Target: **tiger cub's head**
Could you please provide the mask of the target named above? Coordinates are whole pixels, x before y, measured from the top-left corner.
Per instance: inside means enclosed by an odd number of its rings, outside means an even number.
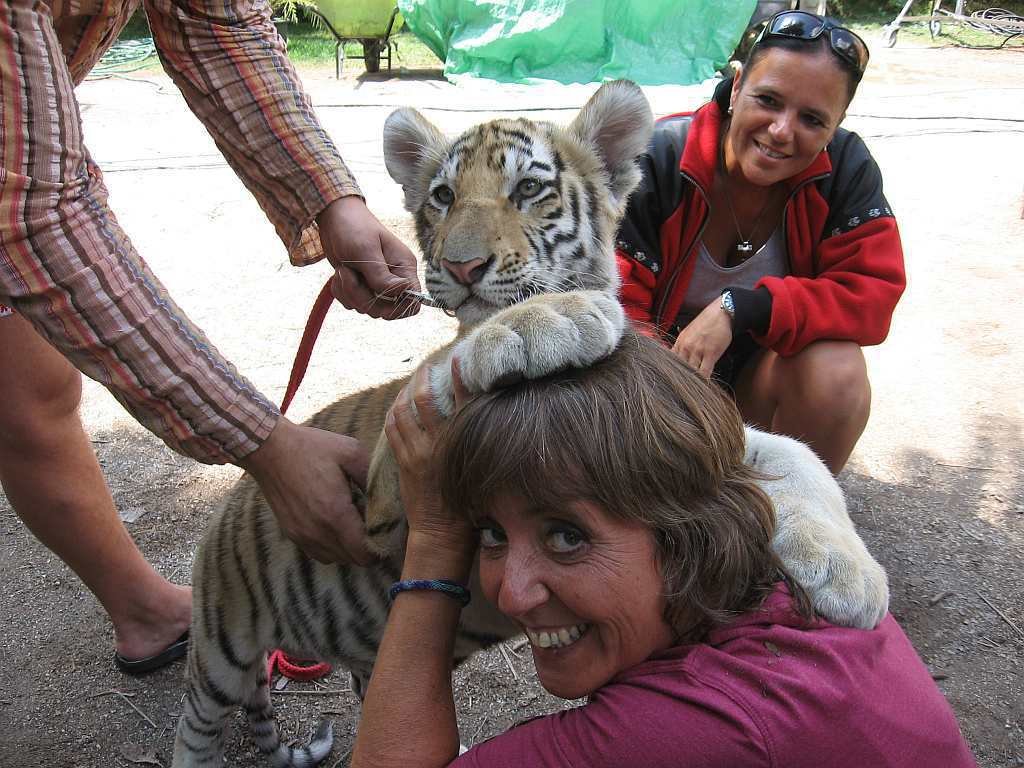
[[[418,239],[425,259],[426,289],[454,312],[462,324],[472,325],[534,294],[582,288],[615,292],[619,286],[614,254],[614,238],[628,198],[641,178],[634,159],[645,150],[654,127],[650,108],[638,85],[620,80],[600,87],[568,127],[522,119],[501,119],[478,125],[451,141],[415,109],[405,108],[392,113],[384,126],[384,154],[388,172],[404,189],[406,208],[414,214]]]

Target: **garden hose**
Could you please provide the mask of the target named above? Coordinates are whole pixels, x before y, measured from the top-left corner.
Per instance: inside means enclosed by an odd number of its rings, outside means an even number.
[[[130,72],[140,69],[147,66],[147,60],[156,54],[156,48],[152,37],[129,40],[118,40],[103,55],[100,60],[90,73],[90,77],[100,77]]]

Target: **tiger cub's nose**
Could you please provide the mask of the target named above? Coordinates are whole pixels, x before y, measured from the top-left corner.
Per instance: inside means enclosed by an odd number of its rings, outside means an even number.
[[[486,272],[492,260],[493,259],[476,258],[463,262],[456,262],[445,259],[442,259],[441,263],[455,279],[458,282],[464,285],[471,285],[481,280]]]

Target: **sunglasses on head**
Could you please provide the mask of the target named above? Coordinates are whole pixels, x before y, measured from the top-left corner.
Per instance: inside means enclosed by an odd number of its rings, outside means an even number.
[[[755,40],[755,48],[766,37],[786,38],[811,41],[828,32],[831,50],[837,56],[849,64],[862,76],[868,63],[869,55],[867,47],[863,40],[849,29],[839,26],[816,15],[802,11],[784,11],[772,16]]]

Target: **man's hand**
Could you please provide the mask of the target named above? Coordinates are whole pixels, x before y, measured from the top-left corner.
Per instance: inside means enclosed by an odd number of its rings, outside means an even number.
[[[416,314],[420,307],[419,302],[402,299],[400,295],[404,289],[420,291],[415,255],[369,211],[362,199],[356,196],[347,196],[334,201],[316,218],[327,259],[336,270],[331,282],[332,293],[342,305],[373,317],[391,320]]]
[[[323,563],[337,562],[367,565],[374,559],[364,545],[364,523],[353,502],[350,481],[365,489],[369,460],[368,454],[357,441],[349,437],[307,426],[296,425],[282,416],[264,445],[238,463],[257,480],[284,533],[311,557]]]
[[[681,331],[674,344],[672,350],[675,354],[696,369],[706,378],[710,378],[715,366],[732,341],[732,321],[721,306],[720,299],[716,298],[702,310],[700,314]]]

